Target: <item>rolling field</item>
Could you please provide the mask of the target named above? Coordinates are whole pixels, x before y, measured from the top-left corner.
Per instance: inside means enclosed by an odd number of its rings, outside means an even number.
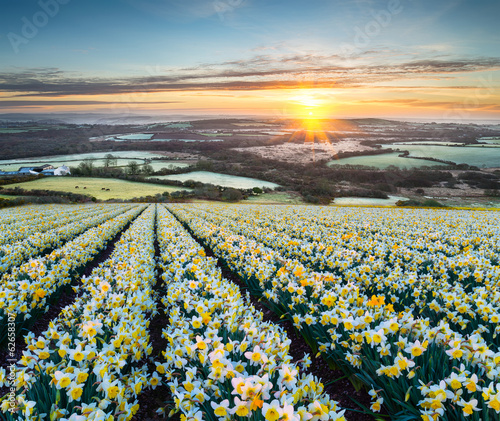
[[[266,193],[256,196],[249,196],[246,202],[257,204],[300,204],[304,203],[301,198],[297,195],[292,195],[288,193],[283,193],[274,192],[270,193]]]
[[[15,164],[11,164],[1,165],[0,168],[4,171],[17,171],[22,166],[31,166],[35,167],[40,166],[47,164],[52,165],[56,168],[62,165],[65,165],[69,167],[78,167],[85,160],[79,160],[59,162],[57,161],[46,160],[44,161],[40,161],[30,162],[28,165],[19,163]],[[130,162],[134,162],[141,166],[146,162],[144,160],[132,159],[117,159],[116,161],[117,167],[126,167]],[[102,167],[105,165],[105,161],[102,159],[92,160],[93,167]],[[167,163],[163,166],[167,167],[169,164]]]
[[[0,167],[4,165],[19,164],[23,166],[33,163],[47,162],[54,163],[60,163],[62,166],[65,162],[78,161],[82,161],[86,159],[97,160],[103,160],[107,154],[112,154],[114,157],[124,159],[136,159],[141,160],[155,158],[162,158],[162,155],[144,151],[113,151],[111,152],[101,152],[63,155],[58,155],[54,156],[25,158],[20,159],[0,160]]]
[[[161,161],[156,159],[165,157],[163,155],[144,151],[118,151],[116,152],[102,152],[78,154],[63,155],[44,157],[37,157],[6,160],[0,160],[0,170],[7,171],[16,171],[23,166],[41,166],[45,164],[49,164],[58,167],[64,165],[71,167],[76,167],[81,163],[90,159],[95,167],[103,167],[105,164],[105,156],[111,153],[116,159],[116,166],[121,167],[125,167],[132,161],[140,165],[144,164],[148,161],[153,167],[155,171],[165,167],[184,167],[188,164],[170,160]]]
[[[0,252],[4,266],[0,281],[0,357],[0,395],[6,395],[12,371],[17,389],[11,397],[17,412],[10,413],[8,403],[1,406],[4,419],[38,419],[42,413],[60,414],[55,419],[152,419],[153,414],[179,414],[186,420],[348,420],[377,419],[377,413],[394,420],[495,420],[500,412],[499,351],[500,313],[499,212],[438,210],[239,205],[116,205],[34,206],[0,210],[3,243]],[[10,367],[5,360],[11,351],[17,365]],[[345,397],[345,393],[364,403],[355,404]],[[25,249],[14,260],[11,251]],[[328,365],[315,368],[322,358]],[[248,290],[254,299],[244,298]]]
[[[188,167],[191,163],[181,162],[175,160],[165,161],[155,160],[148,163],[153,169],[154,171],[158,171],[164,168],[170,169],[171,168],[183,168]],[[28,166],[41,166],[47,164],[52,165],[57,168],[62,165],[65,165],[69,167],[78,167],[81,163],[87,161],[81,160],[58,162],[57,161],[45,160],[46,161],[30,162]],[[134,162],[141,166],[147,163],[145,160],[140,159],[122,158],[117,158],[115,167],[127,167],[130,162]],[[17,171],[21,166],[25,166],[27,165],[18,163],[16,164],[12,164],[0,165],[0,169],[4,171]],[[104,167],[106,163],[104,159],[91,160],[94,167]]]
[[[419,157],[429,157],[453,162],[457,164],[466,164],[480,167],[493,168],[500,166],[500,148],[493,147],[494,145],[482,147],[478,145],[471,147],[456,147],[437,145],[405,145],[382,145],[383,148],[389,148],[405,150],[410,152],[410,156]],[[401,158],[404,159],[412,159],[410,158]],[[422,162],[426,162],[424,159]]]
[[[437,166],[441,166],[445,165],[442,163],[426,160],[399,157],[400,153],[395,151],[394,153],[390,153],[378,155],[373,155],[359,156],[339,159],[328,162],[328,166],[344,165],[348,165],[374,167],[378,169],[384,169],[393,166],[400,168],[418,168],[426,166],[430,167]]]
[[[26,190],[37,189],[58,191],[84,194],[95,197],[99,200],[118,199],[129,199],[151,195],[160,194],[166,191],[170,193],[175,191],[188,189],[165,186],[114,179],[105,179],[85,177],[49,177],[28,182],[9,185],[9,188],[19,187]],[[104,188],[110,191],[101,190]],[[78,189],[74,188],[78,185]]]
[[[247,177],[233,176],[231,175],[215,173],[207,171],[194,171],[188,173],[160,176],[154,176],[150,178],[155,178],[169,180],[175,180],[184,182],[188,180],[199,181],[199,182],[208,183],[224,187],[229,187],[243,189],[250,189],[254,187],[261,187],[274,188],[279,186],[274,183]]]

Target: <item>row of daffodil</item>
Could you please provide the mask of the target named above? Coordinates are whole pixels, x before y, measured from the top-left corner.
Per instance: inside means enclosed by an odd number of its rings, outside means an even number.
[[[487,342],[500,346],[500,296],[498,289],[500,274],[500,267],[492,258],[484,259],[485,251],[468,247],[457,255],[449,257],[445,255],[427,253],[426,257],[411,260],[407,258],[407,264],[399,262],[392,270],[386,270],[391,266],[390,259],[386,259],[387,265],[384,269],[383,260],[376,264],[374,256],[366,256],[369,264],[362,264],[333,272],[341,275],[345,281],[357,283],[365,293],[383,295],[394,304],[397,309],[412,308],[415,315],[428,316],[436,325],[444,316],[454,328],[469,334],[482,329],[482,335]],[[241,220],[241,214],[250,213],[259,228],[264,221],[256,216],[252,210],[245,209],[238,213],[231,222],[231,229],[262,242],[267,245],[276,248],[285,255],[297,258],[300,253],[294,249],[294,240],[284,239],[287,243],[283,245],[283,235],[273,242],[269,238],[261,234],[262,229],[256,230]],[[489,226],[485,236],[489,238],[494,231],[491,227],[491,214],[482,212],[477,216],[469,211],[469,231],[473,232],[475,237],[482,237],[480,226]],[[303,259],[298,259],[314,268],[308,253],[302,253]],[[379,243],[386,241],[382,235],[387,230],[381,225]],[[302,229],[297,229],[300,224],[292,223],[294,232],[299,236]],[[476,223],[482,217],[487,217],[487,223]],[[434,226],[434,230],[439,229],[443,230],[443,226]],[[463,219],[466,214],[462,212],[460,218]],[[435,210],[432,219],[436,219]],[[350,228],[356,227],[354,222]],[[469,243],[462,237],[465,244]],[[268,223],[274,219],[268,218]]]
[[[426,262],[429,254],[433,257],[452,257],[457,255],[469,257],[471,250],[480,251],[480,256],[497,265],[500,249],[498,219],[498,212],[447,211],[435,210],[366,209],[350,208],[319,208],[322,213],[329,213],[331,217],[319,221],[311,216],[312,211],[305,207],[295,207],[280,209],[257,208],[252,206],[240,206],[236,215],[231,209],[225,213],[225,207],[210,207],[210,212],[229,217],[236,225],[243,224],[257,225],[261,241],[265,239],[274,244],[278,244],[289,257],[304,259],[317,270],[345,271],[349,268],[365,264],[375,271],[387,271],[397,265],[423,273],[434,270],[433,275],[442,275],[441,268],[447,268],[451,262],[446,260],[437,266],[421,265]],[[297,214],[299,208],[302,214]]]
[[[4,346],[7,339],[7,318],[15,318],[17,335],[21,334],[23,330],[35,322],[39,315],[47,311],[62,290],[66,286],[80,274],[87,263],[95,257],[118,232],[141,212],[141,207],[135,207],[122,214],[123,208],[117,209],[113,208],[111,212],[106,213],[90,218],[88,222],[89,226],[101,224],[86,231],[86,232],[47,255],[30,261],[16,268],[10,274],[4,274],[0,280],[0,346]]]
[[[427,318],[415,317],[410,308],[394,312],[393,303],[386,303],[384,296],[367,295],[353,282],[346,282],[337,274],[312,272],[296,260],[284,258],[276,251],[239,235],[217,223],[209,222],[183,205],[169,207],[192,231],[249,284],[251,290],[264,296],[275,311],[291,319],[312,348],[323,354],[327,360],[370,387],[373,398],[372,410],[380,410],[382,403],[394,419],[405,419],[409,416],[421,417],[425,420],[494,419],[500,412],[500,353],[484,340],[481,329],[466,335],[456,331],[444,320],[434,326]]]
[[[483,335],[486,340],[500,347],[500,269],[497,252],[498,245],[493,245],[489,258],[485,258],[485,247],[467,247],[451,255],[429,252],[423,252],[419,246],[414,254],[407,246],[405,261],[398,261],[390,252],[378,257],[361,253],[356,244],[341,238],[345,235],[332,230],[324,233],[326,240],[304,240],[300,235],[306,227],[282,210],[285,221],[290,223],[289,233],[297,236],[293,237],[281,230],[283,224],[279,220],[277,210],[260,210],[253,207],[239,207],[237,214],[233,209],[214,206],[199,208],[207,221],[219,224],[277,250],[284,256],[299,260],[310,268],[318,268],[317,262],[321,260],[320,270],[326,268],[346,281],[355,283],[367,294],[384,295],[399,311],[410,307],[416,315],[427,316],[436,324],[444,317],[457,329],[465,333],[472,333],[480,329],[484,330]],[[324,257],[320,252],[313,254],[303,249],[306,245],[316,250],[327,250],[323,243],[330,242],[329,248],[333,251],[332,240],[335,236],[341,240],[335,247],[341,250],[340,254],[355,251],[359,257],[343,267],[329,265],[326,251]],[[487,218],[486,222],[476,224],[481,218],[471,212],[460,212],[462,220],[468,215],[468,228],[473,238],[482,237],[481,225],[489,227],[485,235],[490,239],[493,232],[500,232],[498,227],[491,228],[492,216],[482,211],[479,215]],[[397,255],[399,248],[384,243],[392,240],[396,228],[390,227],[391,236],[387,235],[387,223],[381,224],[377,239],[379,248],[394,249]],[[428,218],[438,211],[428,211],[420,216],[424,226]],[[354,217],[350,229],[356,229],[357,221]],[[433,229],[443,230],[443,226],[435,225]],[[468,242],[462,237],[464,244]]]
[[[90,213],[97,211],[100,207],[101,212],[105,207],[105,205],[92,206],[86,205],[71,205],[54,211],[42,213],[37,217],[26,220],[27,219],[20,218],[15,221],[8,224],[0,224],[0,245],[21,240],[32,234],[44,232],[72,222],[85,217]]]
[[[57,228],[44,232],[38,232],[34,233],[24,240],[0,246],[0,274],[5,273],[14,267],[21,264],[29,258],[33,257],[60,246],[69,240],[80,234],[89,228],[103,221],[102,220],[103,208],[100,206],[85,214],[85,212],[73,221]],[[130,208],[130,206],[116,205],[104,208],[106,215],[112,213],[117,214],[125,210]]]
[[[130,420],[138,408],[137,397],[147,382],[147,366],[142,362],[152,351],[148,335],[149,314],[155,314],[156,308],[152,287],[156,279],[154,241],[155,207],[150,205],[122,235],[109,258],[94,269],[90,276],[82,278],[78,296],[75,303],[64,308],[58,317],[51,322],[49,328],[38,337],[31,334],[26,337],[28,348],[17,365],[17,400],[14,412],[9,411],[8,395],[4,399],[1,407],[6,420],[48,420],[75,421],[92,420],[97,421]]]
[[[162,300],[171,321],[162,333],[170,342],[163,354],[167,361],[156,363],[160,378],[168,383],[175,401],[175,411],[181,410],[181,420],[287,420],[291,421],[318,420],[344,420],[344,411],[339,410],[335,402],[328,399],[323,392],[323,385],[311,375],[299,375],[300,368],[293,362],[288,352],[290,341],[280,327],[262,320],[262,315],[242,296],[238,287],[222,277],[215,259],[206,257],[203,250],[171,215],[164,208],[160,208],[158,218],[158,237],[161,251],[162,277],[167,292]],[[306,354],[301,364],[310,365],[309,358]]]
[[[45,205],[30,205],[6,208],[0,210],[0,224],[7,224],[12,223],[18,221],[22,219],[27,221],[33,218],[36,218],[48,213],[55,211],[60,210],[61,206],[67,206],[69,205],[51,204]]]

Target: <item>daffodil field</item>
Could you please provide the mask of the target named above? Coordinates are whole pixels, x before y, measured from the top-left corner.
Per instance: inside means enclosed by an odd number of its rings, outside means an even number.
[[[373,399],[371,409],[378,412],[383,406],[393,419],[456,420],[460,419],[493,420],[500,414],[499,353],[500,243],[499,213],[491,212],[345,208],[282,207],[178,205],[171,207],[173,213],[229,267],[240,275],[253,293],[261,296],[275,312],[290,319],[313,350],[322,354],[332,365],[342,369],[359,385],[366,385]]]
[[[102,224],[90,229],[61,247],[42,257],[33,259],[16,267],[9,273],[4,274],[0,279],[2,304],[0,310],[0,319],[2,323],[0,330],[0,344],[6,343],[7,335],[7,314],[16,314],[16,334],[21,334],[25,326],[31,323],[31,319],[45,310],[50,303],[53,295],[57,297],[57,292],[75,278],[88,261],[104,247],[109,240],[113,237],[135,216],[139,213],[140,209],[136,208],[122,214],[124,207],[117,209],[113,208],[107,212],[92,216],[83,221],[76,223],[78,232],[102,222]]]
[[[98,224],[109,218],[112,214],[117,215],[121,212],[121,208],[115,208],[107,209],[103,215],[103,209],[97,208],[90,211],[84,211],[74,216],[69,222],[65,216],[62,217],[63,222],[59,228],[55,228],[46,232],[36,232],[24,239],[9,244],[5,244],[0,247],[0,273],[4,273],[21,263],[29,257],[34,257],[44,252],[59,246],[68,240],[83,232],[89,228]],[[14,226],[9,230],[12,232],[17,232],[19,223],[9,224]],[[60,219],[57,216],[56,220]],[[5,227],[5,232],[8,232]]]
[[[281,328],[262,320],[262,315],[242,297],[238,287],[222,277],[214,259],[206,257],[204,251],[166,210],[161,209],[160,213],[158,233],[160,243],[162,276],[165,287],[165,294],[161,299],[170,315],[170,325],[163,331],[169,342],[169,347],[163,353],[166,361],[157,363],[157,370],[170,387],[176,403],[189,420],[247,419],[256,420],[300,420],[305,419],[320,420],[339,420],[345,418],[334,401],[329,400],[322,392],[323,385],[313,376],[299,375],[300,367],[293,363],[288,353],[289,340]],[[308,359],[306,354],[301,364],[308,365]]]
[[[251,293],[278,316],[291,322],[312,351],[326,360],[332,369],[341,369],[357,389],[365,389],[371,398],[371,415],[393,420],[498,420],[500,412],[500,212],[484,211],[335,207],[190,204],[148,205],[109,204],[89,206],[31,206],[0,211],[0,351],[12,337],[6,321],[15,318],[15,334],[25,340],[25,348],[15,366],[15,379],[9,383],[9,371],[0,367],[0,387],[7,383],[15,391],[2,397],[0,417],[9,420],[136,420],[142,395],[163,387],[166,393],[156,413],[167,418],[179,412],[183,421],[255,420],[284,421],[349,420],[349,413],[325,393],[322,380],[304,372],[311,363],[309,354],[296,362],[290,354],[291,341],[281,325],[266,320],[250,301]],[[36,334],[31,331],[63,290],[70,288],[75,292],[74,300]],[[154,350],[151,334],[151,320],[162,320],[161,330],[166,346]],[[117,237],[108,257],[83,276],[84,268]],[[248,288],[246,294],[220,270],[231,270]]]

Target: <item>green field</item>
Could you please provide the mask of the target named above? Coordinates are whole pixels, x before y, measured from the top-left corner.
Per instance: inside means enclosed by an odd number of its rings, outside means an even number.
[[[150,140],[153,136],[153,134],[137,133],[133,134],[116,135],[112,138],[107,139],[109,140],[123,141],[132,140]]]
[[[489,147],[458,147],[429,145],[382,145],[383,148],[396,148],[409,151],[411,156],[420,157],[426,157],[444,160],[453,162],[457,164],[466,164],[481,167],[491,168],[492,167],[500,167],[500,149]]]
[[[164,168],[170,169],[175,168],[185,168],[195,163],[195,161],[191,162],[191,163],[175,161],[160,161],[154,160],[149,163],[149,165],[153,166],[154,171],[158,171]]]
[[[483,142],[489,144],[500,144],[500,137],[482,137],[484,138],[479,138],[478,141]]]
[[[50,164],[57,168],[62,165],[70,167],[76,167],[85,160],[92,160],[94,167],[102,167],[105,163],[105,156],[110,153],[117,159],[116,166],[121,167],[126,167],[132,161],[140,165],[145,164],[145,159],[162,158],[164,155],[142,151],[122,151],[120,152],[103,152],[54,156],[50,157],[39,157],[5,160],[0,160],[0,170],[7,171],[16,171],[23,166],[41,166],[45,164]],[[169,160],[163,161],[152,160],[150,164],[156,172],[163,168],[180,168],[187,167],[189,164],[182,162]]]
[[[231,136],[234,134],[230,133],[198,133],[201,135],[209,137],[214,137],[227,136]]]
[[[158,171],[164,168],[170,169],[175,168],[184,168],[192,165],[184,162],[172,161],[157,161],[155,160],[148,163],[153,167],[154,171]],[[125,167],[132,161],[140,165],[145,165],[145,160],[131,159],[117,159],[116,166],[119,167]],[[16,164],[0,165],[0,170],[7,171],[17,171],[21,167],[27,165],[18,163]],[[40,166],[46,164],[50,164],[57,168],[63,164],[63,163],[47,160],[45,161],[34,162],[29,164],[31,166]],[[77,167],[80,163],[85,162],[82,160],[78,160],[74,161],[69,161],[63,162],[69,167]],[[103,159],[98,159],[92,161],[94,167],[103,167],[105,162]]]
[[[216,185],[224,187],[228,187],[244,189],[250,189],[254,187],[263,187],[274,188],[279,186],[277,184],[269,182],[251,178],[235,176],[204,171],[196,171],[188,173],[162,176],[154,176],[150,178],[183,181],[192,180],[204,183]]]
[[[38,131],[47,130],[47,128],[0,128],[0,133],[11,134],[27,132],[34,131]]]
[[[431,161],[399,157],[400,153],[390,153],[378,155],[372,155],[360,156],[338,159],[339,160],[330,161],[327,165],[331,166],[342,165],[363,166],[374,167],[380,169],[384,169],[390,166],[394,166],[400,168],[418,168],[428,166],[442,166],[445,164]],[[386,145],[390,147],[394,145]]]
[[[188,128],[192,127],[192,124],[190,122],[186,122],[184,123],[171,123],[166,126],[166,127],[173,128]]]
[[[29,182],[13,184],[9,185],[9,188],[19,187],[28,190],[37,189],[67,192],[83,194],[95,197],[99,200],[118,199],[129,199],[162,193],[166,191],[170,192],[188,189],[156,185],[152,184],[113,179],[108,179],[84,177],[49,177]],[[111,191],[105,191],[101,188],[107,188]],[[75,186],[79,187],[77,190]]]

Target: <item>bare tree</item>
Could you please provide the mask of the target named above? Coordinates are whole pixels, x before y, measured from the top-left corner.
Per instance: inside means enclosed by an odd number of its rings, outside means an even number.
[[[117,158],[111,154],[107,154],[104,158],[104,167],[108,168],[117,166]]]

